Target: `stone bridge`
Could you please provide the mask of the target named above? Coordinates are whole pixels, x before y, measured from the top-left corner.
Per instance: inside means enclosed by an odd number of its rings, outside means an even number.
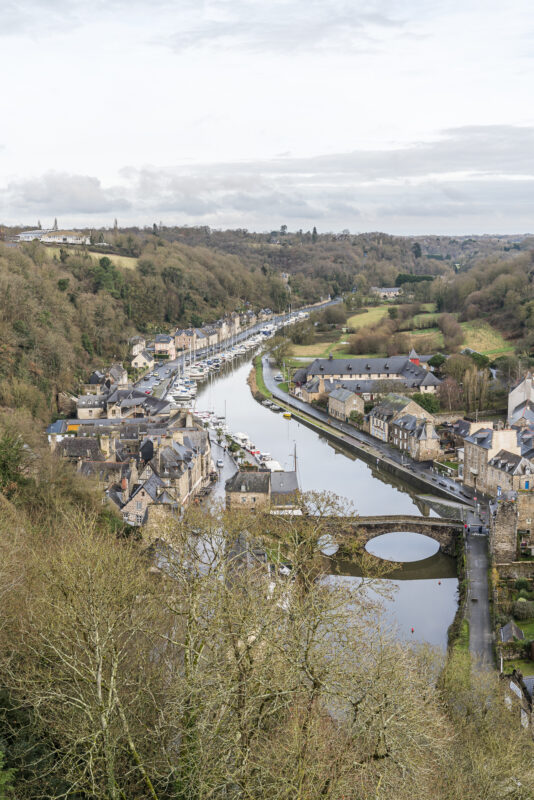
[[[345,519],[345,535],[350,536],[352,527],[352,535],[357,535],[365,544],[372,539],[386,533],[408,531],[423,534],[433,539],[439,543],[441,552],[454,557],[457,553],[456,542],[462,534],[464,524],[461,520],[423,517],[419,516],[399,515],[387,516],[359,517],[351,520]]]

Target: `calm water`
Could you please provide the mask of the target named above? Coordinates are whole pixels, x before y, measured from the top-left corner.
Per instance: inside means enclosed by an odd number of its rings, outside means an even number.
[[[328,490],[346,498],[359,515],[388,514],[431,515],[430,509],[403,485],[394,485],[392,477],[358,459],[351,453],[340,450],[327,440],[294,419],[287,420],[264,407],[253,399],[246,381],[251,368],[250,358],[210,378],[198,391],[197,408],[225,415],[231,432],[245,432],[262,452],[267,452],[287,470],[294,469],[294,453],[296,445],[298,478],[301,490]],[[386,534],[371,541],[368,546],[369,552],[388,560],[405,563],[385,584],[394,591],[393,599],[383,601],[386,617],[396,629],[400,638],[445,647],[447,629],[453,619],[457,606],[457,585],[455,560],[438,552],[437,543],[429,538],[412,532]],[[333,562],[331,581],[352,583],[361,580],[352,564],[338,560]],[[219,496],[224,496],[224,480],[231,475],[226,466],[216,491]],[[214,458],[220,456],[214,445]]]

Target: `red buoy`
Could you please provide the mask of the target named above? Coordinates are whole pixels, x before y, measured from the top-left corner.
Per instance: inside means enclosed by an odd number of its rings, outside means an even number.
[[[412,626],[411,631],[412,635],[414,633],[414,629]]]
[[[438,585],[441,585],[441,581],[438,581]]]

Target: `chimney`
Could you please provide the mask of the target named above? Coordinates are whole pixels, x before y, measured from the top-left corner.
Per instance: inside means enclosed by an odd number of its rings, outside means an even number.
[[[121,478],[121,487],[122,497],[123,503],[126,503],[128,499],[128,481],[126,477]]]
[[[426,419],[425,424],[425,429],[426,439],[429,440],[432,438],[433,425],[431,421]]]
[[[321,373],[321,375],[319,375],[319,385],[318,387],[320,395],[325,393],[325,384],[324,377]]]

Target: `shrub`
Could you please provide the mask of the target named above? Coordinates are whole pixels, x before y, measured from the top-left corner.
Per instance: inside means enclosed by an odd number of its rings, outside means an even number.
[[[525,600],[524,598],[520,598],[519,600],[514,603],[513,610],[514,615],[516,619],[521,620],[525,620],[534,617],[534,602]]]
[[[519,591],[524,590],[528,590],[530,585],[528,580],[524,578],[521,578],[516,580],[514,584],[514,588]]]

